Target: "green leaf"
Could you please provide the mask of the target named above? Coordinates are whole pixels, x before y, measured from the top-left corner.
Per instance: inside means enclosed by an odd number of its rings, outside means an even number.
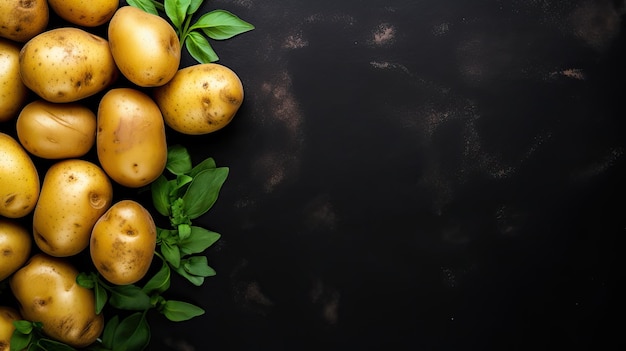
[[[207,39],[200,33],[196,31],[190,31],[184,40],[185,46],[188,51],[193,58],[200,63],[208,63],[215,62],[219,60],[218,56],[211,46]]]
[[[162,293],[168,289],[169,289],[171,280],[171,272],[168,264],[164,260],[162,265],[158,272],[144,285],[143,290],[145,293],[149,295],[155,292],[158,293]]]
[[[10,340],[10,350],[25,350],[31,342],[33,339],[33,334],[29,333],[22,333],[16,329],[15,329]]]
[[[170,189],[170,184],[164,175],[160,175],[156,180],[152,182],[151,187],[151,192],[153,204],[155,208],[161,215],[166,216],[170,216],[170,201],[169,197]]]
[[[191,0],[190,4],[187,10],[187,15],[193,15],[199,8],[200,7],[204,0]]]
[[[40,338],[36,343],[36,350],[49,351],[76,351],[76,349],[66,344],[50,339],[44,338]]]
[[[35,327],[34,323],[30,321],[24,320],[17,320],[12,323],[14,326],[16,331],[22,334],[28,334],[32,333],[32,332]]]
[[[149,0],[126,0],[127,4],[131,6],[136,7],[144,11],[158,16],[159,15],[155,5],[153,1]]]
[[[143,350],[148,346],[150,339],[150,328],[145,317],[145,313],[140,312],[136,312],[123,319],[115,331],[113,341],[113,350],[118,351],[138,351]]]
[[[198,164],[192,168],[193,169],[189,172],[189,176],[193,178],[199,173],[204,170],[208,169],[212,169],[216,168],[216,164],[214,160],[214,159],[209,157]]]
[[[110,305],[116,308],[124,310],[132,310],[137,311],[146,310],[151,307],[150,298],[142,289],[134,285],[118,285],[110,287],[111,296],[109,300]]]
[[[120,323],[118,315],[114,315],[106,324],[102,336],[102,344],[105,348],[109,349],[113,349],[114,339],[115,333]]]
[[[164,6],[165,12],[173,24],[176,29],[180,30],[185,19],[186,18],[187,10],[190,4],[191,0],[164,0]]]
[[[189,172],[192,168],[192,163],[191,158],[186,148],[180,145],[173,145],[168,147],[166,168],[171,172],[176,175],[185,174]]]
[[[179,197],[178,195],[180,190],[193,180],[194,179],[190,176],[186,175],[177,175],[174,186],[171,186],[170,193],[169,192],[170,200],[170,201]]]
[[[215,270],[209,266],[208,267],[208,262],[206,256],[193,256],[181,261],[181,265],[189,274],[197,276],[206,277],[217,275],[216,274]]]
[[[202,252],[219,240],[221,236],[219,233],[211,231],[201,227],[195,226],[191,226],[191,233],[189,237],[179,241],[178,246],[180,250],[183,255],[193,254]]]
[[[168,300],[163,306],[161,311],[165,316],[168,320],[176,322],[183,321],[202,315],[206,312],[201,308],[192,304],[186,302],[173,300]]]
[[[191,283],[196,286],[200,286],[204,283],[205,277],[195,275],[191,274],[185,270],[183,265],[181,264],[178,268],[174,268],[175,272],[186,279]]]
[[[80,272],[76,278],[76,283],[80,286],[87,289],[93,289],[95,286],[97,282],[97,277],[94,278],[94,273],[90,273]]]
[[[228,175],[229,169],[226,167],[219,167],[221,168],[207,169],[199,172],[189,186],[183,197],[183,201],[184,211],[189,219],[195,219],[207,212],[213,205],[217,199],[222,186]]]
[[[253,25],[241,19],[232,13],[225,10],[213,10],[201,16],[190,28],[190,30],[200,29],[210,38],[216,40],[224,40],[254,29]]]
[[[94,291],[95,299],[95,308],[96,314],[100,314],[102,311],[108,299],[107,291],[106,290],[101,284],[97,283],[96,282]]]
[[[172,267],[176,268],[180,266],[180,262],[181,256],[180,251],[178,246],[170,243],[166,241],[163,241],[160,246],[161,252],[166,260]]]

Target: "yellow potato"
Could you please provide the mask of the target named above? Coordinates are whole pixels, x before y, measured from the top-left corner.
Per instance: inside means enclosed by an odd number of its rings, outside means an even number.
[[[11,218],[20,218],[25,216],[32,212],[38,200],[40,188],[40,181],[38,172],[32,159],[19,143],[19,142],[10,135],[0,132],[0,216]]]
[[[10,341],[15,327],[13,324],[14,321],[21,320],[22,318],[18,311],[11,307],[7,306],[0,306],[0,351],[10,351]]]
[[[20,268],[28,259],[31,251],[32,241],[31,233],[22,225],[15,221],[6,219],[0,218],[0,281],[4,280]]]
[[[47,101],[60,103],[77,101],[102,91],[115,81],[118,75],[118,70],[113,59],[107,40],[79,28],[69,27],[63,27],[48,30],[34,37],[23,46],[20,53],[20,74],[25,85]]]
[[[24,105],[28,96],[29,91],[23,83],[20,77],[20,72],[19,57],[20,47],[14,43],[4,39],[0,38],[0,122],[8,121],[17,116],[20,110]]]
[[[47,0],[2,0],[0,3],[0,37],[6,38],[18,42],[25,42],[42,32],[46,29],[49,21],[49,9]]]
[[[181,55],[180,41],[173,27],[164,18],[146,12],[137,8],[129,6],[124,6],[117,10],[109,23],[108,34],[112,55],[122,74],[133,83],[141,87],[151,87],[163,85],[173,77],[180,65]]]
[[[214,132],[226,126],[233,118],[243,102],[244,96],[243,85],[236,73],[226,66],[214,63],[192,65],[181,69],[167,84],[154,89],[154,98],[161,110],[166,123],[173,129],[184,134],[196,135]]]
[[[119,6],[119,0],[48,0],[50,8],[60,17],[74,24],[87,27],[95,27],[104,24],[109,21]]]
[[[116,88],[108,91],[102,98],[99,104],[97,114],[97,127],[96,146],[98,159],[106,173],[116,182],[127,187],[135,188],[147,185],[157,178],[164,171],[167,160],[167,147],[164,122],[160,110],[156,104],[148,95],[134,88]]]
[[[145,276],[152,262],[156,245],[156,228],[152,216],[141,204],[132,200],[121,200],[111,206],[109,210],[98,220],[93,229],[89,245],[91,258],[98,272],[108,281],[114,284],[123,285],[135,283]]]
[[[46,173],[41,188],[41,193],[33,214],[33,233],[35,242],[40,249],[51,256],[60,257],[72,256],[82,251],[88,246],[92,228],[97,220],[111,205],[113,192],[111,182],[103,170],[97,165],[89,161],[80,159],[68,159],[52,164]]]
[[[39,157],[49,159],[55,159],[78,158],[88,153],[95,144],[96,116],[92,110],[79,103],[53,103],[40,99],[28,103],[19,114],[16,123],[17,137],[24,148],[32,154]]]
[[[103,314],[95,314],[95,297],[92,290],[80,286],[75,282],[79,272],[75,267],[63,258],[56,258],[38,252],[29,261],[10,278],[10,288],[19,304],[22,317],[27,320],[41,322],[43,326],[43,332],[53,339],[77,348],[85,347],[95,342],[102,332],[104,325]]]

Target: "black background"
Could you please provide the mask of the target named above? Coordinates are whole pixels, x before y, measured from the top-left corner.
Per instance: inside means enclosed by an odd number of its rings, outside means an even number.
[[[255,30],[213,45],[222,63],[236,71],[245,85],[246,101],[231,124],[211,135],[189,137],[169,132],[170,142],[188,146],[195,162],[212,155],[218,165],[230,167],[230,175],[215,206],[198,223],[223,234],[221,240],[206,253],[217,274],[198,289],[176,279],[170,295],[205,307],[206,315],[176,325],[154,315],[150,350],[512,350],[537,350],[572,347],[592,350],[624,348],[624,260],[626,150],[623,93],[625,65],[624,1],[461,0],[321,0],[207,1],[200,12],[224,8],[256,26]]]

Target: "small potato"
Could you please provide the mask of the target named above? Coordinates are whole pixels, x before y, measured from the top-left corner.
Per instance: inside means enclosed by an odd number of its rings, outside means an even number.
[[[46,30],[49,20],[49,9],[47,0],[2,0],[0,3],[0,37],[6,38],[14,41],[23,43]]]
[[[70,159],[57,162],[51,166],[46,173],[42,184],[40,196],[33,214],[33,233],[35,242],[42,251],[52,256],[59,257],[65,257],[74,255],[82,251],[88,246],[92,228],[98,219],[111,206],[113,193],[112,185],[104,171],[98,166],[90,161],[79,159]]]
[[[31,251],[32,243],[32,237],[30,232],[24,227],[16,221],[0,218],[0,281],[4,280],[20,268],[28,259]]]
[[[40,188],[40,181],[37,169],[30,156],[23,148],[15,138],[0,131],[0,216],[11,218],[21,218],[31,213],[35,207],[38,200]]]
[[[10,120],[17,116],[20,110],[25,104],[29,94],[27,87],[23,83],[20,76],[20,72],[19,57],[20,47],[14,43],[0,38],[0,122],[5,122]]]
[[[51,9],[58,15],[69,22],[80,26],[91,27],[102,25],[109,21],[119,6],[119,0],[47,0]]]
[[[243,85],[236,73],[229,68],[215,63],[193,65],[180,69],[174,77],[166,84],[154,89],[154,98],[162,112],[166,124],[175,130],[184,134],[194,135],[211,133],[225,127],[233,118],[243,102],[244,94]]]
[[[0,351],[10,351],[10,341],[15,327],[12,322],[16,321],[23,319],[22,318],[18,311],[11,307],[7,306],[0,306]]]
[[[55,159],[78,158],[88,153],[95,144],[96,116],[92,110],[78,103],[53,103],[40,99],[29,103],[24,107],[18,116],[16,123],[17,136],[20,142],[27,151],[36,156],[47,159]]]
[[[77,284],[76,279],[79,273],[75,267],[63,258],[57,258],[39,253],[34,256],[10,278],[9,283],[12,292],[19,304],[22,317],[26,320],[41,322],[43,326],[42,331],[53,339],[77,348],[85,347],[95,342],[102,332],[104,327],[104,315],[95,313],[95,299],[94,292]]]
[[[42,98],[48,101],[57,103],[74,102],[102,91],[115,81],[118,75],[118,71],[110,51],[108,40],[81,29],[72,27],[64,27],[48,30],[34,37],[23,46],[20,53],[20,73],[24,84]]]
[[[122,74],[133,83],[141,87],[151,87],[163,85],[173,77],[179,67],[181,58],[181,48],[179,39],[173,27],[162,17],[151,14],[132,6],[122,6],[115,14],[109,22],[108,31],[108,37],[114,59]]]
[[[145,186],[153,181],[161,175],[167,162],[167,147],[164,122],[162,115],[157,105],[148,95],[133,88],[116,88],[108,91],[102,98],[99,104],[97,114],[97,132],[96,141],[97,155],[100,163],[108,175],[116,182],[124,186],[134,188]]]
[[[109,210],[98,220],[93,229],[90,242],[90,252],[91,258],[97,270],[105,279],[111,283],[119,285],[133,284],[145,276],[152,262],[156,245],[156,228],[152,216],[141,204],[132,200],[121,200],[111,206]]]

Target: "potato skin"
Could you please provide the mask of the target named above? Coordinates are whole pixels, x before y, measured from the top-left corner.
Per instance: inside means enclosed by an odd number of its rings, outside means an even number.
[[[35,208],[33,216],[33,229],[34,241],[43,252],[56,257],[65,257],[75,255],[82,251],[88,246],[92,228],[98,219],[111,206],[113,192],[111,182],[103,170],[97,165],[89,161],[81,159],[70,159],[57,162],[48,168],[44,178],[39,199]]]
[[[0,306],[0,351],[10,351],[10,342],[14,329],[13,321],[21,320],[22,318],[18,311],[11,307],[7,306]]]
[[[164,171],[167,160],[167,147],[164,120],[161,113],[155,102],[146,94],[133,88],[116,88],[108,91],[102,98],[99,104],[97,114],[97,132],[96,141],[97,155],[100,163],[108,175],[116,182],[127,187],[135,188],[147,185],[157,178]]]
[[[49,8],[47,0],[32,0],[28,1],[20,0],[4,0],[0,2],[0,37],[6,38],[14,41],[23,43],[29,40],[35,36],[45,31],[49,21]]]
[[[39,174],[32,159],[19,143],[19,142],[10,135],[0,132],[0,185],[0,215],[9,218],[21,218],[31,213],[35,207],[38,200],[40,189],[40,185]]]
[[[20,72],[19,57],[20,47],[14,43],[4,39],[0,38],[0,122],[5,122],[11,120],[19,114],[20,110],[25,104],[29,94],[27,87],[23,83],[20,76]]]
[[[9,219],[0,218],[0,281],[4,280],[20,268],[28,259],[30,255],[32,244],[32,237],[30,232],[23,226],[17,222]]]
[[[111,283],[119,285],[133,284],[145,276],[151,264],[156,246],[156,226],[150,213],[138,202],[131,200],[121,200],[111,206],[107,212],[98,220],[93,229],[89,245],[91,258],[97,270],[105,279]]]
[[[90,27],[95,27],[104,24],[109,21],[119,6],[119,0],[48,0],[49,6],[57,15],[71,23],[81,26]]]
[[[73,27],[64,27],[48,30],[34,37],[23,46],[20,52],[20,73],[24,84],[42,98],[48,101],[57,103],[74,102],[93,95],[103,90],[115,81],[118,75],[118,70],[110,51],[109,45],[107,40],[82,29]]]
[[[24,148],[33,155],[48,159],[57,159],[78,158],[88,153],[95,144],[96,116],[92,110],[78,103],[52,103],[42,99],[38,99],[27,104],[19,113],[16,124],[17,137]]]
[[[184,134],[196,135],[214,132],[226,126],[233,118],[243,102],[244,96],[243,84],[234,71],[227,67],[216,63],[206,63],[193,65],[180,69],[174,77],[166,84],[154,89],[154,98],[161,110],[166,123],[173,129]]]
[[[170,80],[175,74],[180,66],[181,54],[181,48],[179,39],[173,27],[163,18],[131,6],[124,6],[119,8],[109,22],[108,35],[112,54],[122,74],[133,83],[141,87],[150,87],[161,86]]]
[[[95,297],[92,290],[80,286],[75,282],[79,272],[75,267],[63,258],[52,257],[42,253],[37,253],[29,261],[10,278],[9,283],[14,296],[20,304],[20,313],[24,319],[32,321],[40,321],[43,325],[43,332],[52,338],[76,348],[86,347],[96,341],[104,327],[104,315],[95,313]]]

